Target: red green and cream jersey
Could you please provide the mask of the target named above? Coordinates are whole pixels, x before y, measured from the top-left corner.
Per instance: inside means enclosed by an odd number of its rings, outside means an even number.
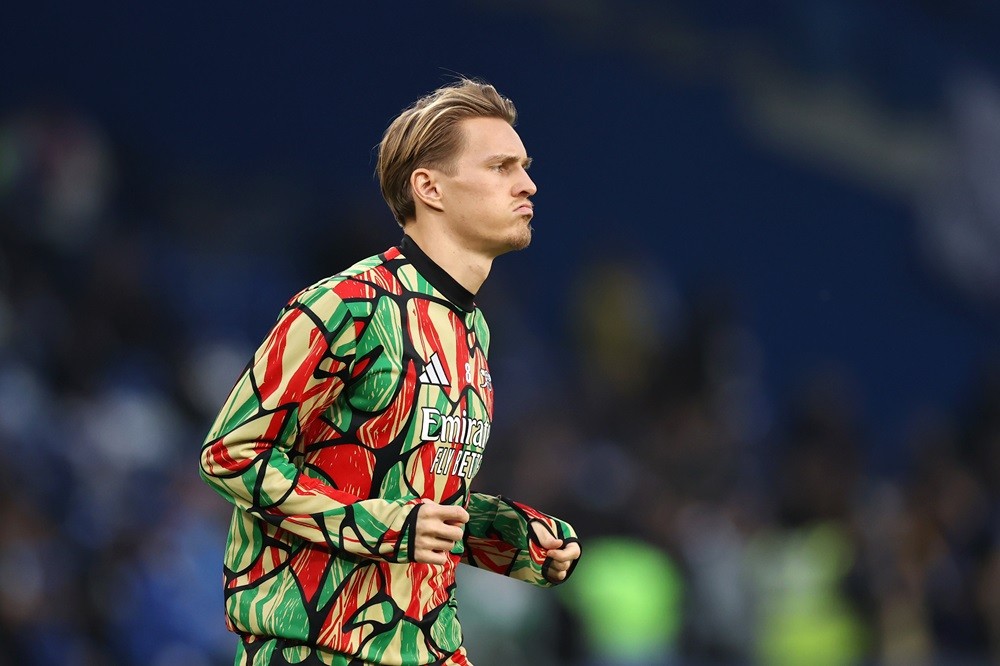
[[[461,561],[546,587],[546,557],[531,534],[530,523],[539,521],[557,537],[571,542],[577,538],[568,524],[505,498],[469,492],[490,438],[494,396],[488,364],[489,330],[471,295],[434,263],[406,236],[402,244],[303,290],[291,300],[237,382],[208,435],[201,456],[201,476],[235,506],[224,559],[226,615],[230,629],[242,635],[284,639],[334,656],[343,655],[371,664],[462,663],[457,653],[462,641],[454,594],[454,567]],[[465,506],[471,514],[463,543],[456,546],[446,566],[413,562],[413,540],[419,505],[423,499]]]

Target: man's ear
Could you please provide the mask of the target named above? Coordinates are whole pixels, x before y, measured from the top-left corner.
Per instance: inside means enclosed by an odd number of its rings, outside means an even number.
[[[424,168],[418,168],[411,173],[410,184],[415,203],[420,202],[432,209],[439,211],[443,211],[443,206],[441,200],[441,195],[440,184],[438,178],[438,174],[435,170]]]

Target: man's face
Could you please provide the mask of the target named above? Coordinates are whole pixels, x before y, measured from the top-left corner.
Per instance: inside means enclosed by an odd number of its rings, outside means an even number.
[[[500,118],[474,118],[461,121],[460,127],[464,134],[464,147],[455,160],[452,175],[440,174],[442,189],[442,203],[450,232],[470,250],[496,256],[506,252],[525,248],[531,242],[533,209],[529,199],[537,189],[526,170],[530,162],[519,136],[510,124]]]

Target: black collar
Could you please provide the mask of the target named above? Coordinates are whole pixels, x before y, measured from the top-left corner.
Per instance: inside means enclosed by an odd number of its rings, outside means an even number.
[[[427,280],[450,301],[463,310],[469,312],[475,309],[475,294],[471,293],[425,254],[411,237],[405,234],[399,246],[400,251]]]

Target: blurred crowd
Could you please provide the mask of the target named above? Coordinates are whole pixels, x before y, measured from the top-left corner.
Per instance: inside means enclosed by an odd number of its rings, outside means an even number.
[[[543,339],[502,282],[488,283],[480,301],[492,324],[498,405],[490,453],[476,483],[479,490],[506,494],[572,520],[584,542],[584,556],[572,582],[551,593],[472,571],[460,572],[461,615],[476,664],[602,665],[848,664],[967,665],[1000,662],[1000,365],[971,378],[960,407],[914,410],[902,474],[877,476],[866,462],[869,434],[859,401],[859,369],[833,366],[809,369],[792,399],[768,393],[761,343],[725,286],[696,293],[679,292],[665,267],[607,258],[579,267],[568,340]],[[152,196],[147,173],[96,127],[74,113],[31,110],[0,124],[0,488],[0,664],[211,666],[231,663],[235,644],[222,623],[221,559],[230,508],[197,478],[198,450],[215,411],[279,308],[295,289],[379,250],[396,231],[384,210],[362,225],[349,215],[337,220],[284,190],[194,182]],[[310,256],[292,255],[286,217],[324,224],[337,239]]]

